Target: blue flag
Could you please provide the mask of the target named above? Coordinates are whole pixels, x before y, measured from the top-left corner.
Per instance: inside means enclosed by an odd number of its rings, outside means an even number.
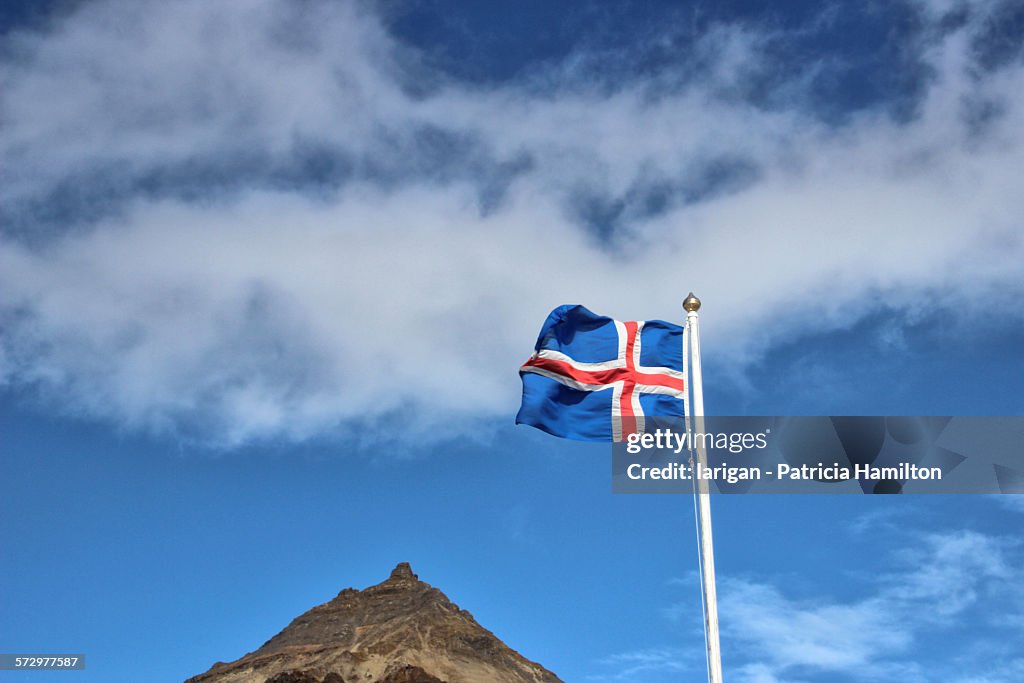
[[[643,432],[646,416],[682,417],[686,415],[686,379],[683,360],[683,327],[659,320],[622,322],[595,314],[581,305],[563,305],[552,311],[543,325],[532,356],[520,369],[524,397],[515,423],[531,425],[556,436],[586,441],[623,441],[630,433]]]

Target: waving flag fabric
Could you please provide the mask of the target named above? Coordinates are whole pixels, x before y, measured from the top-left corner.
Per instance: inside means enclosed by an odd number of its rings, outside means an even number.
[[[580,305],[563,305],[553,310],[543,325],[532,356],[520,369],[523,387],[522,403],[515,423],[533,426],[556,436],[588,441],[622,441],[628,434],[643,431],[645,416],[685,416],[687,408],[683,352],[683,327],[659,320],[623,322],[597,315]]]

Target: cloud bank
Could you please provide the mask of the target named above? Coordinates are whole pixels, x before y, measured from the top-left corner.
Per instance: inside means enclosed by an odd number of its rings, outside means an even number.
[[[808,63],[773,78],[773,97],[753,97],[786,33],[745,24],[717,24],[680,50],[679,60],[645,75],[602,77],[588,53],[508,82],[466,83],[432,67],[424,55],[395,37],[381,11],[361,4],[313,2],[144,3],[110,0],[83,4],[42,30],[8,33],[0,61],[0,383],[35,393],[62,410],[140,429],[192,433],[227,447],[262,438],[302,439],[399,413],[433,425],[510,414],[518,398],[517,366],[528,354],[543,316],[557,304],[578,302],[621,319],[678,318],[680,299],[691,289],[706,299],[706,345],[740,369],[779,339],[784,319],[788,334],[843,328],[884,305],[910,318],[947,301],[976,300],[978,313],[1018,316],[1024,266],[1019,169],[1024,167],[1024,69],[1018,54],[994,61],[978,48],[997,6],[933,3],[913,5],[921,25],[905,46],[922,73],[919,98],[906,116],[870,106],[835,122],[821,117],[807,96],[811,83],[829,77],[829,63]]]
[[[889,572],[873,576],[851,596],[842,597],[852,577],[841,570],[808,582],[725,577],[719,588],[724,662],[734,679],[743,683],[797,683],[811,681],[906,681],[922,683],[940,679],[964,683],[1008,681],[1021,669],[1021,659],[1006,655],[1004,644],[1019,639],[1024,602],[1019,565],[1021,546],[1016,540],[967,530],[928,534],[907,533],[903,553],[884,553]],[[595,676],[595,680],[671,680],[677,671],[702,671],[703,643],[699,624],[701,604],[690,601],[672,607],[666,612],[672,619],[695,627],[686,635],[691,645],[685,649],[664,648],[621,653],[600,662],[612,674]],[[819,593],[797,598],[811,586]],[[695,589],[696,578],[686,587]]]

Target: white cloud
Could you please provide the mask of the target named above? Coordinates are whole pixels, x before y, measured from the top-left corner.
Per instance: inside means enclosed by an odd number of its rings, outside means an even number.
[[[844,604],[823,600],[796,601],[788,598],[776,587],[754,582],[732,581],[723,587],[723,625],[729,625],[726,635],[752,649],[754,653],[778,670],[804,667],[829,671],[842,671],[861,666],[905,649],[911,640],[898,615],[887,611],[873,600]]]
[[[767,666],[756,664],[741,666],[737,672],[738,680],[742,683],[798,683],[790,679],[785,680],[778,677],[777,673]]]
[[[646,679],[657,673],[676,672],[686,672],[693,669],[694,663],[685,653],[674,649],[664,648],[653,648],[615,654],[606,658],[599,663],[614,670],[611,674],[590,676],[590,680],[628,681]]]
[[[954,534],[935,534],[922,537],[920,546],[911,549],[903,554],[904,569],[882,578],[885,586],[881,598],[895,605],[922,603],[930,605],[928,617],[946,619],[954,616],[976,602],[980,591],[991,581],[1008,580],[1012,573],[1004,558],[1008,544],[998,539],[973,532],[963,532]]]
[[[718,590],[722,653],[727,679],[748,683],[800,683],[804,681],[905,681],[913,683],[941,680],[1000,683],[1011,680],[1020,667],[1012,646],[1018,640],[1024,605],[1020,566],[1022,546],[1017,540],[969,531],[922,533],[904,527],[902,550],[894,550],[887,542],[879,559],[890,569],[857,580],[837,569],[834,575],[777,581],[718,575]],[[661,612],[685,629],[684,646],[673,648],[650,648],[617,654],[598,663],[611,672],[597,679],[632,681],[656,680],[654,673],[679,670],[692,673],[704,669],[704,644],[701,638],[701,604],[694,597]],[[669,584],[685,590],[692,597],[697,588],[691,580],[672,579]],[[959,647],[946,651],[933,645],[954,639]],[[840,584],[848,595],[842,598],[834,591]]]
[[[954,679],[955,683],[1016,683],[1024,679],[1024,659],[1017,658],[1006,661],[989,662],[983,667],[976,667],[983,670]]]
[[[1024,495],[1016,494],[1006,494],[997,496],[995,499],[1005,508],[1013,511],[1024,512]]]
[[[791,676],[841,675],[852,680],[930,680],[926,664],[905,657],[926,629],[956,627],[959,616],[983,600],[1009,593],[1019,597],[1019,571],[1011,570],[1007,554],[1017,555],[1018,545],[1007,540],[972,532],[953,532],[922,536],[904,552],[895,555],[897,569],[877,577],[872,586],[858,599],[842,600],[826,595],[803,599],[790,598],[785,587],[758,581],[726,579],[720,590],[723,637],[739,660],[756,668],[760,675],[788,681]],[[1002,602],[1005,612],[1014,601]],[[1001,623],[1002,615],[990,623]]]
[[[891,500],[878,507],[871,507],[865,512],[853,518],[848,525],[849,532],[857,536],[877,535],[882,533],[897,532],[905,528],[909,520],[921,515],[915,500],[908,497],[900,500],[901,505],[892,505]]]
[[[86,4],[45,33],[15,35],[0,72],[0,207],[17,227],[0,240],[0,382],[36,387],[64,409],[148,429],[194,429],[225,445],[273,435],[300,438],[401,411],[433,425],[512,412],[518,395],[516,372],[549,308],[574,301],[621,318],[672,317],[691,288],[705,297],[706,346],[737,362],[755,357],[778,337],[766,321],[791,310],[788,332],[845,327],[870,310],[863,302],[878,299],[911,310],[966,296],[1011,316],[1024,270],[1018,171],[1024,161],[1024,68],[1015,65],[990,73],[973,68],[969,41],[975,22],[918,46],[935,73],[914,119],[900,123],[872,110],[835,129],[800,106],[767,110],[746,103],[737,75],[762,65],[764,36],[746,27],[719,26],[694,48],[716,57],[706,75],[652,97],[653,81],[593,89],[569,68],[534,83],[472,86],[432,74],[359,5],[335,3],[228,2],[139,3],[109,0]],[[633,195],[659,183],[698,186],[711,163],[737,159],[751,170],[743,186],[648,217]],[[266,181],[265,169],[287,167],[309,146],[328,150],[353,174],[341,190],[300,191]],[[621,198],[628,238],[603,247],[572,216],[579,196]],[[38,206],[66,203],[69,188],[86,187],[78,203],[114,202],[86,224],[36,224]],[[196,192],[159,196],[138,190],[194,168],[215,169]],[[980,133],[965,121],[963,103],[992,102],[1001,113]],[[798,74],[786,85],[797,97],[807,74]],[[429,82],[423,93],[409,89],[416,79]]]

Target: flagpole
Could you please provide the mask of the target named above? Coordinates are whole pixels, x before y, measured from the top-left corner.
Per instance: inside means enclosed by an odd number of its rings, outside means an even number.
[[[707,639],[708,670],[710,683],[723,683],[719,635],[709,486],[708,479],[697,478],[697,472],[692,472],[697,484],[699,511],[699,533],[702,585],[704,597],[704,615]],[[702,379],[698,319],[698,312],[702,302],[691,292],[683,302],[683,307],[687,312],[687,327],[689,332],[690,378],[694,431],[704,433],[703,419],[704,413],[702,389]],[[699,439],[696,446],[697,467],[703,469],[707,467],[707,459],[703,439]]]

